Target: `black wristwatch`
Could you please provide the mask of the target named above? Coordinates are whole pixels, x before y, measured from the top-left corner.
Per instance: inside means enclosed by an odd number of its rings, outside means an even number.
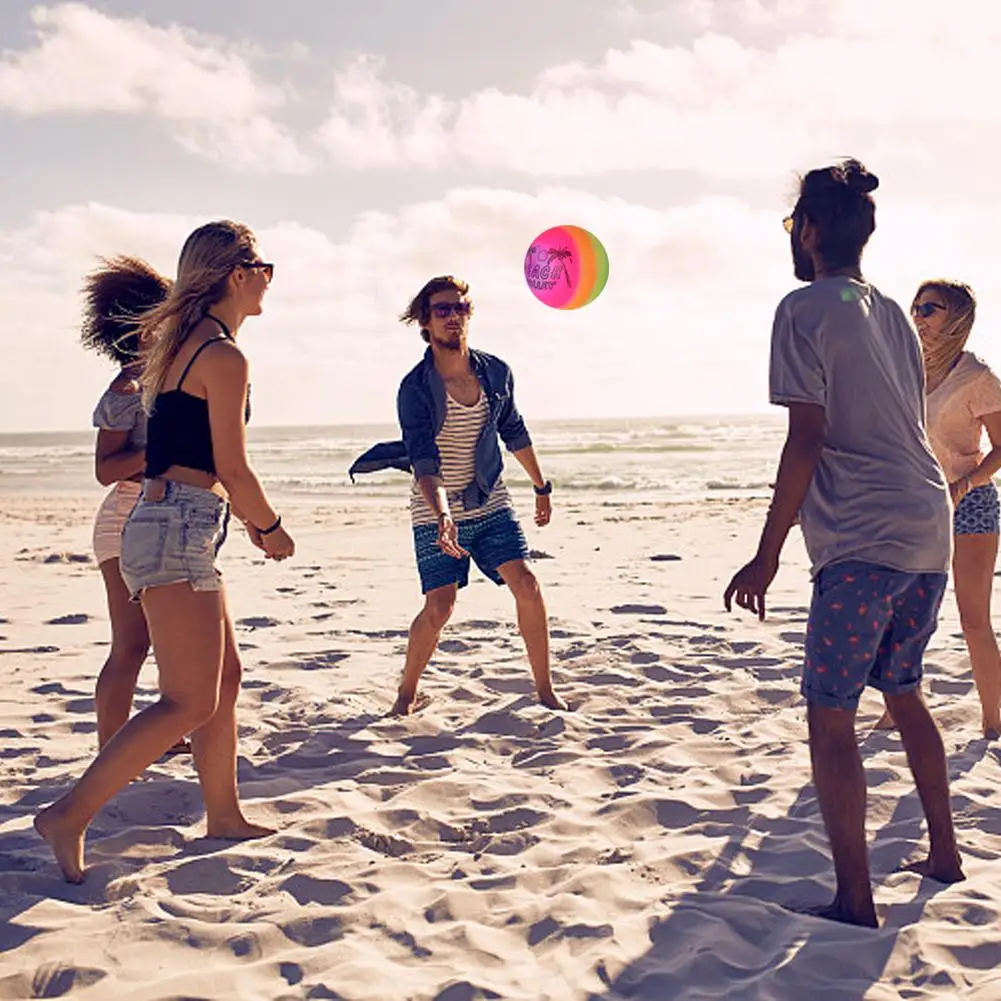
[[[551,494],[552,490],[552,482],[548,479],[541,488],[533,484],[533,490],[537,496],[546,496]]]

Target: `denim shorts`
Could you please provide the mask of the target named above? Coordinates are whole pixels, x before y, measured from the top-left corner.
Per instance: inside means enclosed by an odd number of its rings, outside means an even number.
[[[1001,504],[996,486],[993,482],[971,489],[956,506],[954,513],[954,535],[998,534],[1001,527]]]
[[[216,556],[226,537],[230,511],[228,503],[212,491],[172,481],[147,481],[143,484],[143,492],[124,525],[120,561],[121,574],[134,602],[144,589],[187,581],[194,590],[217,591],[221,589],[221,574],[216,565]],[[162,499],[149,499],[157,493],[151,484],[165,486]]]
[[[825,566],[816,577],[808,622],[801,692],[810,703],[830,708],[855,709],[866,684],[888,695],[903,694],[920,687],[924,651],[937,626],[937,617],[948,579],[947,573],[908,573],[860,561],[848,561]]]
[[[470,557],[488,578],[498,585],[504,584],[497,568],[510,560],[526,559],[528,555],[527,542],[512,509],[503,508],[487,516],[457,521],[458,544],[471,555],[459,559],[445,553],[437,546],[438,528],[436,524],[413,526],[413,531],[417,565],[423,593],[453,584],[461,588],[468,584]]]

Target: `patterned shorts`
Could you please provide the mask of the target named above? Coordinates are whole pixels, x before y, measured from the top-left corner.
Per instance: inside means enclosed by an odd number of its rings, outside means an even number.
[[[481,571],[497,585],[504,584],[497,568],[512,560],[528,558],[528,548],[523,532],[512,510],[503,508],[487,516],[457,521],[459,545],[468,552]],[[454,584],[461,588],[468,584],[470,557],[456,558],[441,551],[437,544],[438,528],[436,524],[413,526],[413,531],[417,565],[423,593]]]
[[[983,486],[972,489],[965,495],[956,507],[954,513],[954,535],[998,534],[1001,527],[1001,504],[996,486],[992,482]]]
[[[948,579],[947,573],[908,573],[860,561],[848,561],[824,567],[815,578],[805,646],[805,660],[801,691],[809,702],[828,708],[855,709],[866,684],[888,695],[903,694],[920,686],[923,654],[937,624],[937,617]]]

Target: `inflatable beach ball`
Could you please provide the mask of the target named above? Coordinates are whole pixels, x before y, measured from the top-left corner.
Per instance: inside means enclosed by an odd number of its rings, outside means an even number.
[[[564,309],[577,309],[590,303],[602,292],[607,281],[609,268],[607,254],[601,242],[590,232],[580,227],[567,225],[552,228],[539,235],[528,248],[524,264],[524,274],[527,285],[538,300],[553,308]]]

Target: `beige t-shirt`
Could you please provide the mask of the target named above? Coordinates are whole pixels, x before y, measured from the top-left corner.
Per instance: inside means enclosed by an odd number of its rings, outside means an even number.
[[[1001,411],[1001,381],[983,361],[970,352],[964,352],[957,363],[940,384],[927,396],[927,417],[929,437],[936,456],[950,482],[954,482],[971,473],[985,457],[983,416]]]

